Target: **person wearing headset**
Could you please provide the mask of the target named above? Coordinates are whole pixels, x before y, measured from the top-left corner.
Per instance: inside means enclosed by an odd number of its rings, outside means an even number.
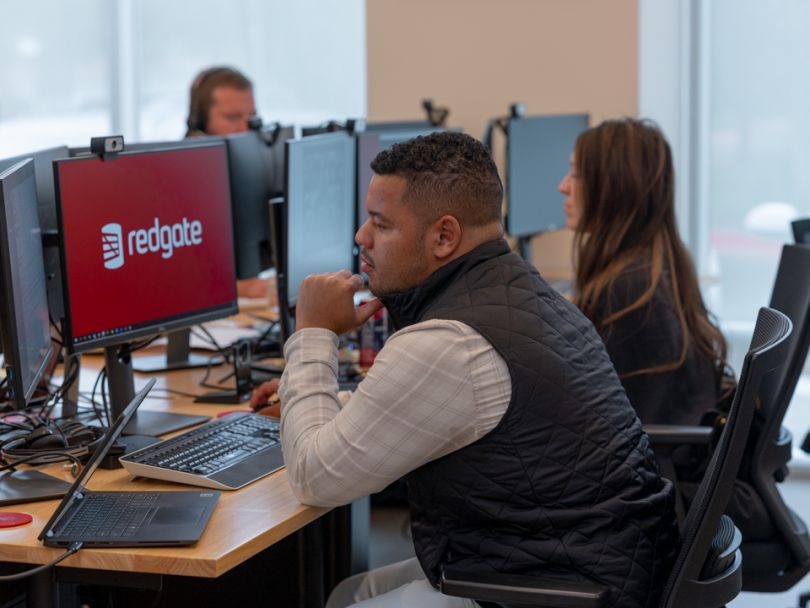
[[[250,127],[250,121],[256,117],[256,113],[252,82],[244,75],[234,68],[225,66],[216,66],[201,71],[195,78],[191,85],[186,137],[202,135],[225,135],[247,131]]]
[[[201,71],[193,80],[190,91],[190,99],[186,137],[194,137],[208,135],[225,135],[243,132],[249,129],[253,120],[257,120],[252,81],[235,68],[224,66],[214,66]],[[266,298],[272,291],[269,280],[258,278],[237,280],[237,292],[240,297],[257,298]]]
[[[629,118],[607,121],[580,134],[576,142],[569,171],[557,188],[565,196],[564,207],[568,227],[574,231],[575,303],[593,323],[603,339],[632,405],[644,424],[700,424],[703,415],[714,408],[722,395],[721,382],[726,366],[726,342],[703,302],[694,265],[679,235],[674,210],[674,171],[670,147],[660,129],[650,121]]]

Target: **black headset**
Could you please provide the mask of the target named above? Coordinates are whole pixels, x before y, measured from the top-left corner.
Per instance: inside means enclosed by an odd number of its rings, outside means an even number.
[[[208,117],[207,112],[204,107],[204,99],[209,96],[201,94],[207,82],[217,75],[227,73],[232,73],[239,74],[239,72],[233,68],[226,66],[216,66],[202,71],[197,75],[192,83],[190,91],[189,111],[186,123],[188,130],[187,136],[194,134],[206,134]],[[257,116],[251,116],[248,121],[248,125],[250,129],[257,130],[261,128],[261,119]]]
[[[190,96],[189,113],[186,122],[189,132],[198,132],[205,133],[207,125],[207,116],[202,107],[202,100],[200,94],[203,84],[212,76],[216,74],[221,73],[229,69],[222,67],[214,67],[202,71],[197,75],[192,83],[190,91]]]

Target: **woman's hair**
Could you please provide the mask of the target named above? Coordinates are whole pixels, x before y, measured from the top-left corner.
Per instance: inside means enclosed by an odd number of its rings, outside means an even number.
[[[574,240],[574,252],[576,260],[576,304],[594,322],[601,333],[609,329],[613,322],[649,303],[663,280],[668,281],[674,309],[682,331],[682,347],[678,360],[658,366],[627,372],[622,377],[678,369],[684,362],[691,345],[721,366],[726,362],[726,342],[718,328],[710,319],[700,293],[694,265],[678,233],[674,209],[674,174],[671,150],[660,129],[651,121],[627,118],[607,121],[582,133],[575,144],[573,169],[581,203],[581,213]],[[613,282],[627,267],[639,261],[649,270],[649,283],[638,299],[622,309],[609,312],[605,318],[595,319],[597,311],[605,306]]]

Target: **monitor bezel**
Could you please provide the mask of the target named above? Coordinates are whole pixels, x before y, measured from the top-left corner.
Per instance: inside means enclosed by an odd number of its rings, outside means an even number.
[[[534,121],[560,119],[566,118],[571,119],[584,119],[584,126],[580,133],[587,129],[590,123],[590,114],[583,112],[570,112],[572,113],[525,116],[510,119],[507,124],[506,161],[506,215],[504,225],[507,234],[512,237],[523,238],[528,238],[544,232],[558,231],[566,228],[565,217],[562,211],[562,200],[560,201],[559,214],[560,223],[552,225],[534,226],[526,228],[515,226],[515,221],[512,209],[512,183],[514,179],[514,169],[513,164],[510,160],[513,144],[511,134],[511,130],[516,123]],[[561,152],[567,158],[573,151],[576,137],[570,150]],[[559,180],[563,179],[565,172],[559,175]]]
[[[2,343],[7,381],[13,390],[12,400],[15,404],[15,410],[25,408],[45,373],[52,354],[53,346],[50,336],[45,350],[36,368],[29,387],[23,385],[20,341],[20,337],[16,321],[17,317],[13,294],[13,290],[10,285],[2,285],[0,289],[0,339]],[[33,158],[26,158],[8,168],[0,174],[0,234],[8,234],[6,207],[8,203],[6,194],[7,188],[13,188],[29,178],[36,182]],[[12,262],[8,239],[0,239],[0,276],[10,279],[12,271]],[[42,270],[45,276],[44,256]],[[39,226],[39,215],[37,211],[36,217]]]
[[[293,138],[294,128],[289,126],[283,126],[278,129],[277,139],[269,143],[260,132],[250,130],[221,137],[227,147],[229,170],[229,185],[231,197],[235,257],[237,272],[237,279],[248,279],[258,276],[263,272],[274,267],[273,258],[275,254],[267,228],[269,224],[267,213],[269,199],[282,195],[284,186],[285,159],[284,146],[286,141]],[[260,185],[254,185],[248,188],[248,192],[255,193],[256,188],[263,187],[266,197],[263,201],[252,197],[234,197],[235,192],[244,193],[238,183],[245,183],[244,176],[255,177],[251,171],[243,171],[247,148],[254,147],[259,156],[255,160],[261,167]]]
[[[311,145],[320,141],[332,139],[348,139],[355,148],[350,156],[355,166],[352,177],[355,188],[353,199],[355,207],[353,217],[353,222],[356,226],[357,216],[357,138],[345,131],[337,131],[287,140],[285,146],[284,183],[283,207],[281,211],[282,224],[281,231],[283,235],[283,252],[277,259],[277,275],[280,271],[285,277],[286,304],[288,309],[293,316],[297,302],[297,294],[300,286],[296,286],[295,291],[296,295],[294,300],[290,300],[290,274],[289,270],[290,260],[289,216],[290,202],[289,194],[290,182],[290,162],[291,146],[300,145],[304,146]],[[358,252],[356,247],[352,247],[352,262],[349,267],[352,271],[356,267]]]
[[[70,298],[70,280],[67,270],[67,261],[59,168],[62,164],[84,162],[96,158],[92,156],[79,156],[53,161],[55,197],[57,204],[58,239],[63,280],[63,299],[65,314],[65,321],[63,331],[63,343],[70,354],[81,353],[110,346],[119,345],[167,332],[230,316],[238,313],[238,298],[236,290],[236,268],[235,249],[233,241],[233,212],[231,198],[227,149],[223,140],[169,148],[129,151],[122,152],[119,157],[131,157],[146,154],[163,154],[217,147],[223,156],[226,172],[226,187],[229,211],[227,216],[231,224],[228,231],[231,242],[231,263],[234,280],[233,299],[226,304],[188,313],[153,320],[145,324],[113,334],[83,341],[76,343],[73,332],[72,313]]]

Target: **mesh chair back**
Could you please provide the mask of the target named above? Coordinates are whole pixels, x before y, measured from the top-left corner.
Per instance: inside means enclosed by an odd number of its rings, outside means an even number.
[[[763,375],[781,364],[785,355],[786,339],[791,333],[791,321],[786,315],[769,308],[762,308],[759,312],[753,337],[741,371],[738,387],[724,428],[694,500],[691,505],[682,529],[681,546],[673,569],[662,596],[661,606],[668,608],[687,605],[704,606],[722,606],[738,594],[741,587],[740,558],[736,558],[725,572],[706,579],[702,572],[713,572],[712,564],[706,564],[712,543],[723,528],[720,524],[722,515],[730,496],[746,444]]]
[[[806,218],[792,221],[791,225],[795,243],[800,244],[810,244],[810,218]]]
[[[769,307],[783,312],[792,321],[793,331],[785,341],[785,364],[763,379],[759,394],[760,400],[761,426],[748,450],[751,455],[749,470],[745,476],[754,487],[773,529],[771,539],[742,546],[746,556],[744,589],[756,591],[783,591],[791,587],[810,570],[810,538],[805,524],[784,502],[777,488],[777,481],[782,481],[787,473],[787,464],[792,455],[792,436],[782,423],[804,366],[810,344],[810,247],[803,245],[784,245]]]
[[[765,451],[777,441],[784,416],[793,394],[805,362],[810,344],[810,246],[784,245],[769,307],[785,314],[792,321],[793,331],[785,341],[785,364],[763,379],[760,395],[760,410],[764,424],[754,450],[754,461],[763,465],[783,466],[784,462],[772,463]]]

